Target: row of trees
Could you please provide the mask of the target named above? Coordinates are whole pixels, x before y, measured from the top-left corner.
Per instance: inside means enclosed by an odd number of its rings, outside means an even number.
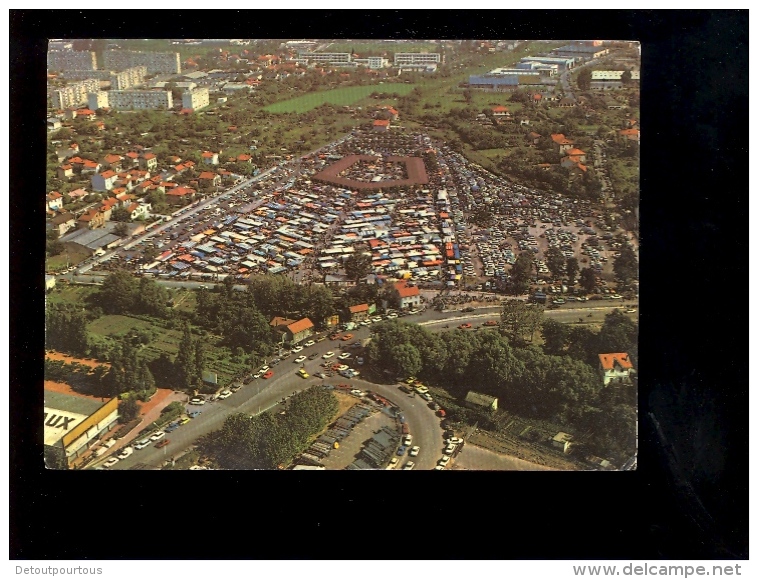
[[[45,348],[69,353],[78,356],[84,356],[88,351],[88,339],[87,328],[88,316],[82,309],[70,304],[48,304],[46,308],[45,332]]]
[[[104,281],[98,292],[91,295],[90,302],[91,306],[100,308],[105,314],[144,314],[164,319],[171,317],[173,311],[168,307],[169,295],[167,290],[153,280],[144,277],[138,280],[129,272],[119,270],[109,275]]]
[[[222,468],[235,470],[268,469],[284,468],[309,445],[314,435],[324,429],[334,418],[338,409],[337,399],[332,392],[319,388],[311,388],[293,396],[290,400],[288,408],[284,414],[276,414],[268,412],[258,416],[251,416],[244,414],[235,414],[227,418],[221,430],[211,434],[205,442],[205,450],[214,457]]]

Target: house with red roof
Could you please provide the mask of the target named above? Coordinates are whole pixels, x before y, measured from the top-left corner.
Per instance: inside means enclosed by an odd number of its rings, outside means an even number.
[[[639,129],[631,128],[627,129],[622,129],[616,132],[619,136],[627,140],[632,141],[639,142],[640,138],[640,133]]]
[[[560,154],[564,154],[568,150],[574,148],[575,142],[567,138],[562,134],[551,134],[551,139],[553,143],[557,148]]]
[[[201,155],[202,161],[204,164],[217,165],[219,164],[219,153],[216,153],[208,151],[204,151]]]
[[[140,154],[139,161],[139,165],[141,169],[148,171],[154,171],[157,169],[158,161],[156,155],[150,152]]]
[[[85,174],[92,174],[100,172],[102,168],[101,164],[91,160],[87,159],[83,159],[79,165],[82,173]]]
[[[53,211],[60,211],[63,207],[63,195],[56,191],[53,191],[46,195],[46,205],[48,210]]]
[[[369,308],[368,304],[362,304],[356,305],[348,307],[350,319],[351,323],[352,322],[358,323],[366,319],[369,315]]]
[[[123,162],[125,166],[129,167],[138,164],[139,157],[139,153],[135,151],[129,151],[124,155]]]
[[[122,171],[122,164],[123,158],[116,154],[108,154],[103,157],[101,164],[105,167],[112,169],[117,172]]]
[[[378,131],[387,131],[390,126],[390,120],[378,119],[373,121],[373,130]]]
[[[118,176],[116,172],[112,170],[108,170],[103,172],[93,174],[91,180],[93,191],[109,191],[113,189],[114,183],[118,180]]]
[[[206,187],[212,187],[219,186],[221,182],[221,176],[212,172],[208,171],[204,171],[198,176],[198,180],[201,186]]]
[[[583,163],[586,162],[586,153],[578,148],[571,148],[566,151],[566,155],[571,158]]]
[[[180,205],[185,203],[192,199],[196,192],[194,189],[186,187],[174,187],[174,188],[166,190],[165,194],[167,203],[175,205]]]
[[[85,228],[90,229],[94,229],[103,227],[105,223],[105,215],[97,209],[90,209],[77,219],[77,227],[81,229]]]
[[[635,372],[633,365],[628,353],[601,353],[599,356],[599,368],[605,387],[612,382],[626,382],[630,381],[631,377]]]
[[[304,318],[286,326],[285,332],[286,340],[291,344],[295,344],[300,342],[314,334],[314,323],[308,318]]]
[[[57,174],[58,178],[62,180],[66,180],[70,178],[74,175],[72,165],[68,164],[64,164],[57,168]]]
[[[502,117],[509,116],[510,114],[508,108],[504,106],[499,105],[491,108],[493,118],[494,117]]]
[[[252,159],[251,155],[244,154],[240,154],[236,159],[237,162],[244,163],[251,163]]]
[[[394,284],[394,286],[399,296],[399,305],[400,309],[411,309],[419,307],[421,303],[421,297],[419,289],[417,286],[409,286],[406,281],[401,281]]]

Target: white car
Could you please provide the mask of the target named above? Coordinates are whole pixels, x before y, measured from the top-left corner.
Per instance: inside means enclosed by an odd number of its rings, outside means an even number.
[[[307,358],[306,356],[299,356],[292,362],[297,363],[301,363],[308,359]]]
[[[262,373],[264,373],[270,369],[271,368],[267,365],[264,365],[258,370]]]
[[[403,445],[406,446],[410,446],[412,442],[412,435],[408,434],[403,437]]]
[[[420,447],[418,446],[413,446],[410,451],[409,455],[412,457],[418,456],[418,455],[420,451]]]
[[[150,440],[155,441],[157,441],[161,439],[167,435],[164,431],[159,431],[155,433],[150,437]]]
[[[190,399],[189,404],[192,405],[203,405],[206,403],[205,399],[198,397],[194,397]]]
[[[389,319],[393,319],[398,318],[398,314],[393,312],[393,313],[388,314],[387,317]]]
[[[297,346],[293,348],[292,348],[291,352],[294,353],[298,353],[302,351],[303,350],[303,346]]]
[[[257,371],[259,372],[255,373],[253,377],[256,379],[260,378],[264,373],[263,371]]]
[[[315,342],[313,340],[309,340],[303,345],[306,347],[310,347],[315,345]]]
[[[349,366],[343,364],[339,366],[337,370],[341,372],[345,371],[349,369]]]
[[[363,392],[361,390],[357,389],[353,389],[349,392],[352,394],[356,396],[363,396]]]
[[[438,461],[438,465],[442,466],[443,468],[449,463],[450,459],[450,457],[448,456],[442,456],[440,460]]]
[[[351,357],[351,354],[348,352],[344,352],[338,356],[338,359],[343,360],[347,359]]]
[[[112,467],[113,466],[119,462],[119,458],[113,457],[107,460],[103,465],[103,467],[108,468]]]
[[[139,441],[134,445],[134,449],[139,450],[143,449],[150,445],[152,441],[149,439],[143,439]]]
[[[372,322],[368,319],[361,321],[360,324],[362,326],[367,326],[371,324]]]
[[[380,316],[375,316],[371,318],[370,318],[372,322],[377,323],[375,322],[380,322],[382,321],[382,317]]]
[[[227,398],[231,396],[232,394],[232,392],[228,390],[224,390],[219,394],[218,399],[220,399],[222,400]]]
[[[457,445],[462,443],[464,441],[460,438],[456,437],[452,437],[448,439],[447,442],[449,444]]]
[[[130,447],[126,447],[118,454],[116,456],[118,459],[123,460],[127,458],[133,454],[134,450],[134,449]]]
[[[394,469],[397,465],[399,461],[400,460],[396,457],[392,457],[394,458],[391,458],[390,462],[386,468],[387,470]],[[116,462],[118,462],[117,459]]]
[[[403,468],[403,470],[412,470],[415,466],[415,465],[414,461],[410,461],[406,462]]]
[[[321,357],[324,359],[328,359],[334,356],[335,355],[334,352],[330,351],[328,351]]]
[[[455,444],[448,444],[445,449],[444,452],[446,455],[452,455],[455,450],[456,446]]]

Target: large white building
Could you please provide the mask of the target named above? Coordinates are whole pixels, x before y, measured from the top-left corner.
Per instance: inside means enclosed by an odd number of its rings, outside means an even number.
[[[612,81],[620,81],[621,77],[624,72],[623,70],[593,70],[591,74],[591,81],[601,81],[605,80]],[[640,80],[640,71],[631,71],[631,80]]]
[[[95,52],[85,51],[63,50],[52,50],[47,53],[47,67],[49,71],[83,70],[95,70],[97,67]]]
[[[98,92],[100,87],[98,79],[89,79],[75,83],[53,90],[50,95],[53,108],[60,109],[71,107],[79,106],[88,102],[88,94],[92,92]]]
[[[199,87],[197,88],[185,91],[182,95],[182,107],[186,109],[199,110],[209,105],[209,89],[206,87]]]
[[[119,71],[139,66],[145,66],[149,74],[156,73],[181,74],[181,64],[179,52],[162,53],[160,52],[147,52],[116,50],[107,50],[103,52],[103,64],[106,69]]]
[[[351,53],[330,53],[326,52],[322,53],[318,52],[308,52],[300,51],[298,54],[299,59],[307,59],[310,63],[317,62],[332,64],[344,64],[352,62],[352,57]]]
[[[104,108],[109,108],[108,91],[98,91],[89,93],[87,98],[88,108],[94,111]]]
[[[169,109],[173,107],[173,99],[171,91],[157,90],[113,90],[106,93],[108,96],[108,107],[115,109]]]
[[[443,61],[440,53],[417,52],[419,53],[395,53],[394,58],[394,62],[395,66],[399,66],[417,64],[439,64]]]

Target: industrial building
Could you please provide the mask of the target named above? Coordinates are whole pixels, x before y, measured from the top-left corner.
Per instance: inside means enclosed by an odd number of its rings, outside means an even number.
[[[553,64],[558,66],[559,71],[562,71],[574,68],[576,64],[575,58],[571,57],[543,56],[545,57],[524,57],[520,59],[520,63],[536,63],[552,65]]]
[[[475,88],[498,91],[513,90],[519,87],[519,76],[513,75],[469,75],[469,85],[471,88]]]
[[[56,469],[66,469],[76,467],[84,453],[99,441],[101,437],[115,426],[118,416],[118,399],[114,398],[104,401],[93,398],[44,390],[44,455],[47,468]]]
[[[88,79],[83,81],[71,84],[67,86],[53,90],[50,94],[52,107],[58,109],[64,109],[70,107],[76,107],[88,103],[88,94],[99,91],[100,85],[98,79]]]
[[[106,230],[101,228],[95,229],[82,228],[75,231],[60,238],[60,242],[68,249],[78,252],[85,252],[92,255],[101,250],[109,249],[118,245],[122,242],[122,238],[116,235],[110,233]]]
[[[167,53],[157,52],[147,52],[116,50],[107,50],[103,52],[103,63],[105,69],[120,71],[138,66],[145,66],[149,74],[158,73],[177,74],[181,74],[181,64],[179,52],[171,52]]]
[[[309,61],[309,63],[313,63],[317,62],[331,64],[343,64],[350,63],[352,59],[351,53],[329,53],[325,52],[323,53],[304,51],[298,51],[298,59],[305,59]]]
[[[565,57],[580,60],[591,60],[609,54],[610,50],[599,46],[578,45],[573,44],[558,48],[552,51],[552,54],[561,57]]]
[[[47,67],[49,71],[87,70],[96,70],[97,66],[95,52],[85,51],[63,50],[52,50],[47,53]]]

